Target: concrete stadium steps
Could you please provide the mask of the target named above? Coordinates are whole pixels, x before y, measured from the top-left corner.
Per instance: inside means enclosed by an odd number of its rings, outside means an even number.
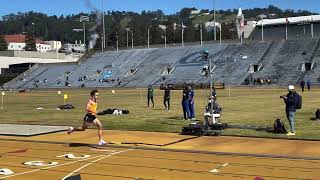
[[[252,65],[259,63],[261,58],[264,56],[270,45],[270,42],[257,42],[253,43],[246,43],[242,45],[238,44],[229,45],[215,62],[214,64],[216,67],[213,73],[214,81],[219,81],[223,82],[227,84],[236,85],[241,85],[246,77],[250,74],[249,70]]]
[[[34,82],[38,80],[43,82],[37,84],[39,88],[65,88],[66,72],[69,72],[68,79],[72,87],[79,87],[83,84],[87,87],[143,87],[149,84],[158,85],[165,83],[208,83],[210,78],[203,78],[200,73],[206,63],[201,54],[202,50],[208,49],[212,61],[215,68],[213,72],[214,81],[220,81],[227,84],[234,85],[239,85],[243,84],[245,78],[251,77],[258,78],[262,78],[267,77],[272,80],[277,79],[276,84],[281,85],[295,84],[302,79],[309,79],[314,83],[319,83],[318,78],[320,74],[320,39],[307,39],[303,40],[295,40],[267,42],[257,42],[229,44],[214,44],[203,46],[193,46],[172,48],[127,50],[116,52],[102,52],[95,54],[80,64],[40,64],[35,66],[10,82],[3,86],[8,89],[15,89],[34,88]],[[307,72],[302,68],[305,62],[310,63],[314,63],[313,69]],[[113,82],[99,82],[99,80],[104,78],[113,79]],[[259,65],[258,72],[251,72],[253,65]],[[79,81],[79,77],[87,76],[87,80]],[[307,51],[308,55],[302,55],[303,51]],[[48,80],[48,83],[43,83],[44,78]],[[58,79],[62,84],[57,84]],[[110,75],[106,74],[111,71]]]
[[[210,57],[213,61],[216,59],[225,48],[227,46],[223,45],[212,45],[208,46],[203,46],[194,47],[190,48],[188,52],[182,57],[180,59],[174,66],[172,72],[166,75],[163,75],[155,84],[159,85],[165,83],[175,83],[182,84],[186,82],[187,83],[198,83],[198,80],[202,82],[201,78],[202,80],[201,72],[203,68],[207,63],[203,58],[201,52],[205,49],[209,51]]]
[[[104,53],[98,53],[97,55],[93,56],[86,61],[81,64],[76,68],[72,71],[68,78],[71,84],[71,87],[79,87],[84,83],[91,81],[93,81],[98,78],[99,75],[98,72],[103,70],[105,66],[110,64],[114,61],[118,59],[122,54],[125,54],[125,52],[108,52]],[[79,77],[87,76],[87,80],[79,81]]]
[[[302,69],[302,65],[311,58],[312,53],[317,44],[317,40],[300,41],[302,40],[297,41],[293,40],[294,41],[287,41],[277,59],[277,63],[273,64],[276,70],[276,74],[279,78],[278,79],[278,84],[281,85],[296,84],[300,77],[300,76],[304,74],[304,72]],[[308,55],[302,55],[303,51],[305,51],[309,52]]]
[[[76,65],[73,63],[69,63],[67,64],[46,64],[45,66],[47,67],[47,71],[46,71],[40,75],[35,78],[34,78],[33,82],[30,82],[26,85],[25,86],[31,87],[35,87],[34,85],[34,81],[40,81],[38,84],[37,82],[38,88],[46,88],[50,87],[55,84],[56,84],[60,77],[64,77],[66,74],[66,72],[70,72]],[[45,84],[44,79],[48,80],[47,81]],[[62,82],[64,82],[63,80]]]
[[[299,79],[296,83],[298,84],[303,80],[307,81],[308,80],[311,78],[312,79],[316,79],[313,77],[316,73],[317,75],[317,69],[316,69],[319,63],[320,51],[319,53],[320,43],[320,39],[318,39],[318,41],[313,51],[309,52],[311,53],[311,55],[309,59],[310,60],[306,60],[305,63],[310,63],[311,65],[311,70],[303,72]],[[317,81],[313,81],[313,85],[315,83],[319,83]],[[319,70],[318,71],[319,73]]]
[[[29,69],[12,80],[4,84],[3,87],[6,89],[11,89],[9,88],[15,89],[20,85],[18,84],[24,83],[21,80],[27,77],[33,73],[34,71],[38,69],[39,65],[37,64],[36,64]]]
[[[23,80],[18,83],[13,86],[15,87],[11,87],[9,88],[16,89],[33,88],[34,81],[35,81],[37,77],[46,72],[48,69],[46,65],[39,65],[39,67],[33,71],[32,70],[31,74],[25,75],[27,76],[23,78]]]
[[[203,67],[204,66],[200,64],[198,65],[184,65],[176,66],[173,73],[168,75],[164,80],[160,79],[156,84],[158,85],[166,83],[173,84],[182,84],[186,82],[187,83],[197,83],[197,82],[201,77],[200,73]]]
[[[251,75],[255,78],[269,77],[269,78],[274,76],[275,74],[273,65],[273,61],[280,52],[283,46],[285,41],[277,41],[279,42],[274,42],[270,44],[268,51],[268,52],[260,62],[262,64],[262,68],[260,71],[256,72],[253,74]]]
[[[185,48],[174,48],[160,49],[156,49],[156,50],[151,52],[151,53],[146,60],[137,67],[137,70],[135,74],[131,76],[122,79],[123,86],[130,87],[137,87],[146,86],[149,84],[153,84],[157,82],[161,76],[162,72],[168,67],[174,67],[174,66],[180,59],[182,57],[186,54],[187,54],[190,49],[189,47]]]
[[[310,61],[313,52],[316,47],[318,40],[290,40],[286,41],[281,41],[272,43],[271,48],[270,46],[269,52],[264,58],[262,62],[262,69],[259,71],[252,74],[253,78],[263,78],[267,77],[272,80],[276,79],[276,83],[279,85],[297,84],[296,83],[304,73],[302,70],[302,65],[306,62]],[[301,55],[305,49],[308,53],[308,55]]]
[[[309,71],[307,71],[303,77],[304,78],[302,78],[296,83],[301,83],[299,82],[303,79],[306,83],[308,79],[309,81],[310,79],[311,84],[315,84],[319,85],[320,83],[319,79],[320,75],[320,53],[319,51],[319,55],[316,56],[313,60],[314,65],[312,69]]]
[[[137,69],[140,64],[144,62],[155,49],[138,49],[138,50],[131,51],[133,50],[128,50],[124,51],[127,53],[122,54],[115,60],[106,65],[107,67],[103,69],[103,71],[98,78],[94,81],[90,81],[85,83],[85,86],[92,87],[112,87],[117,86],[119,82],[123,81],[124,78],[126,78],[125,75],[130,69]],[[112,80],[111,79],[117,80],[113,83],[99,82],[100,79],[104,79],[105,73],[109,72],[110,71],[111,71],[112,75],[106,79]]]

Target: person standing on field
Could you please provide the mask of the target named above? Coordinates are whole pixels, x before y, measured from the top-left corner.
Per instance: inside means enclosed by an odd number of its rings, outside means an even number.
[[[188,103],[189,107],[190,115],[189,119],[191,120],[195,120],[195,116],[194,103],[194,91],[191,85],[188,85],[188,95],[189,93],[188,98],[189,96]]]
[[[182,102],[183,114],[184,120],[188,120],[190,118],[189,103],[189,93],[188,88],[185,84],[183,91],[182,92]]]
[[[165,86],[164,97],[164,102],[165,110],[168,110],[166,111],[170,110],[170,89],[168,85]]]
[[[154,90],[151,84],[150,86],[149,84],[148,88],[148,92],[147,96],[148,102],[148,107],[149,109],[150,101],[150,99],[152,103],[152,107],[154,107],[154,102],[153,98],[154,94]]]
[[[300,86],[303,93],[304,91],[305,85],[305,81],[303,79],[300,83]]]
[[[291,84],[288,88],[288,94],[285,96],[281,96],[281,98],[283,98],[285,105],[286,103],[286,108],[285,110],[287,118],[288,119],[291,131],[286,134],[289,136],[295,135],[295,119],[296,105],[298,101],[299,96],[294,90],[294,86],[292,85]]]
[[[307,86],[309,92],[311,89],[311,83],[309,79],[307,81]]]

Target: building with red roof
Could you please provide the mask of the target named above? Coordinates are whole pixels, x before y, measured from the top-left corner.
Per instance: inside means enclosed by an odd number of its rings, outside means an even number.
[[[26,45],[26,35],[16,34],[18,35],[4,35],[4,39],[8,45],[8,50],[20,51],[24,51],[24,49]],[[38,39],[36,39],[36,48],[38,52],[46,52],[50,50],[51,50],[51,45],[42,40]]]

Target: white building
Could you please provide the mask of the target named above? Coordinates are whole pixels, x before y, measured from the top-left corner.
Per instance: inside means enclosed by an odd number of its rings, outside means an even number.
[[[61,41],[45,41],[46,43],[50,45],[52,51],[53,50],[60,50],[62,48],[62,44]]]
[[[256,23],[256,26],[270,26],[279,25],[292,24],[296,24],[313,23],[320,22],[320,15],[311,15],[309,16],[290,17],[286,18],[268,19],[265,19],[261,20]]]
[[[217,22],[211,21],[207,22],[205,22],[205,27],[207,30],[211,30],[215,28],[213,27],[217,27],[219,30],[221,28],[221,24]]]
[[[85,45],[81,43],[81,40],[80,43],[76,43],[78,42],[76,40],[75,44],[71,44],[71,43],[64,44],[64,49],[68,52],[75,52],[84,53],[86,49],[85,50]]]
[[[19,35],[4,35],[4,39],[8,45],[8,50],[20,51],[24,51],[24,49],[26,45],[25,38],[26,40],[26,35],[21,35],[21,34]],[[50,50],[52,50],[51,49],[50,45],[43,41],[39,39],[36,39],[36,48],[38,52],[46,52]]]
[[[207,31],[211,31],[215,29],[214,28],[215,26],[218,30],[219,29],[221,28],[221,24],[219,22],[209,21],[210,22],[206,22],[204,23],[204,27]],[[195,24],[194,28],[195,26],[195,28],[199,27],[199,24]]]
[[[201,10],[192,10],[190,13],[190,15],[197,15],[201,13]]]

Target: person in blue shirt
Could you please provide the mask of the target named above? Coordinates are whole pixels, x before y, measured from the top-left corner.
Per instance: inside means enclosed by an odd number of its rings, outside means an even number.
[[[191,85],[188,85],[188,95],[189,93],[188,98],[189,96],[188,102],[190,114],[189,119],[194,120],[195,120],[195,116],[194,105],[194,90],[193,90]]]

